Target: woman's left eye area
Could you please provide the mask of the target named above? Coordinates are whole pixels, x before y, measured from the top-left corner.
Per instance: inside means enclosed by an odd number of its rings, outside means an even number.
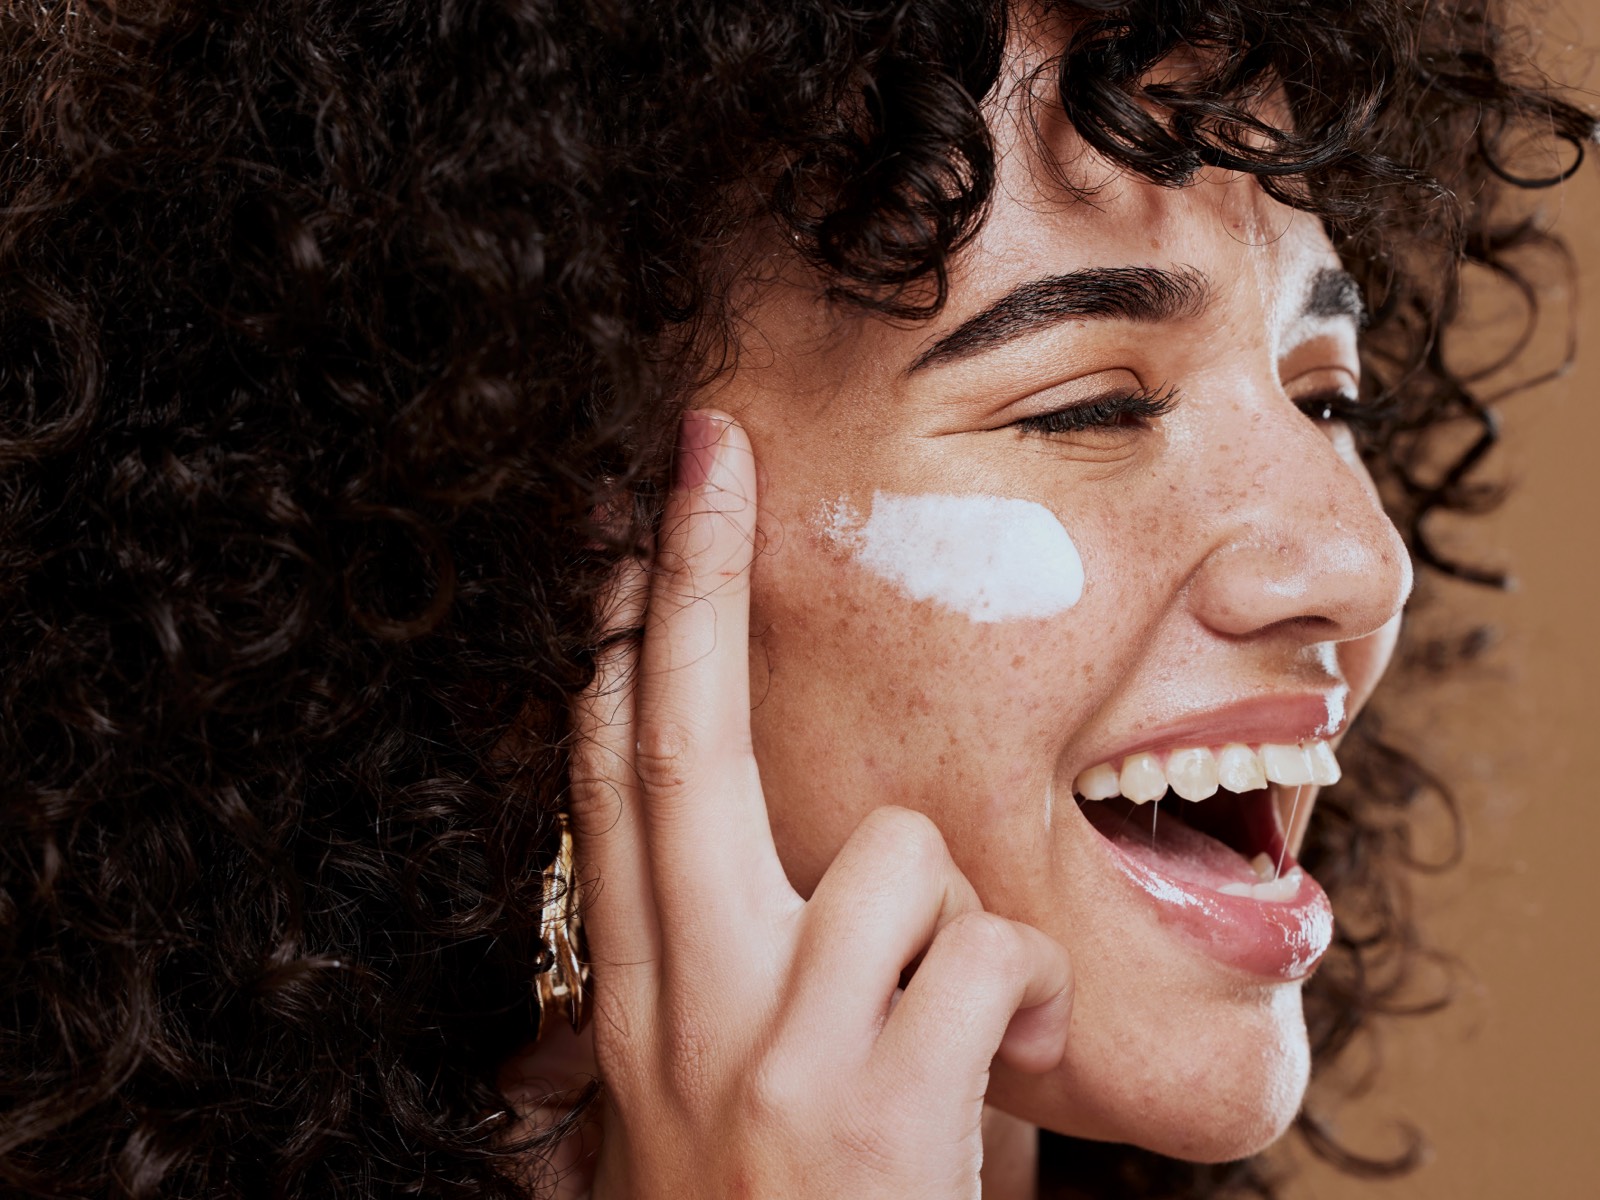
[[[1023,433],[1048,435],[1067,434],[1094,429],[1147,427],[1150,422],[1169,413],[1179,400],[1176,388],[1169,387],[1158,390],[1139,388],[1113,393],[1023,418],[1013,423]]]
[[[1301,412],[1312,420],[1319,423],[1342,422],[1359,431],[1366,431],[1380,424],[1384,414],[1372,405],[1364,402],[1353,391],[1340,388],[1298,398],[1295,403]]]

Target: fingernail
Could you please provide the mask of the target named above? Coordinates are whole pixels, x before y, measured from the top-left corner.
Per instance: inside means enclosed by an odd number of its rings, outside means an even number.
[[[720,440],[723,423],[691,409],[684,414],[680,425],[675,472],[675,488],[686,491],[699,487],[708,477],[714,460],[716,447]]]

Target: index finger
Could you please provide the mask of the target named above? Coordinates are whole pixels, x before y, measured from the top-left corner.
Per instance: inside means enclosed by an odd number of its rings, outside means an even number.
[[[749,669],[750,583],[756,533],[756,482],[753,450],[743,430],[724,413],[700,412],[685,416],[678,473],[660,534],[640,666],[636,763],[644,789],[643,808],[664,929],[700,928],[730,912],[729,891],[742,911],[771,902],[797,903],[774,848],[751,741]]]

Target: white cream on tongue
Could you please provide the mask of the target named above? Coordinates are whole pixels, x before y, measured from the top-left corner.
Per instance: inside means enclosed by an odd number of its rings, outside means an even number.
[[[1033,501],[982,495],[898,495],[876,492],[870,516],[864,521],[845,499],[824,507],[823,534],[850,552],[859,564],[896,586],[916,601],[931,601],[980,623],[1051,617],[1074,606],[1082,596],[1085,579],[1080,555],[1065,528],[1050,510]]]

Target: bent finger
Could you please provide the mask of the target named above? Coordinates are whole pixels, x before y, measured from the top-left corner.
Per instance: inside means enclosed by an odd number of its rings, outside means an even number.
[[[840,851],[807,902],[792,1010],[801,1037],[859,1037],[859,1052],[865,1057],[875,1044],[903,971],[927,949],[937,933],[955,917],[981,909],[976,891],[951,858],[939,828],[925,815],[905,808],[886,806],[870,811]]]
[[[954,1078],[985,1080],[995,1057],[1017,1069],[1037,1074],[1057,1067],[1064,1052],[1071,1011],[1073,978],[1067,954],[1058,943],[1033,927],[982,911],[965,913],[949,922],[936,936],[885,1025],[874,1056],[898,1086],[912,1089],[911,1094],[930,1095],[948,1091]]]

